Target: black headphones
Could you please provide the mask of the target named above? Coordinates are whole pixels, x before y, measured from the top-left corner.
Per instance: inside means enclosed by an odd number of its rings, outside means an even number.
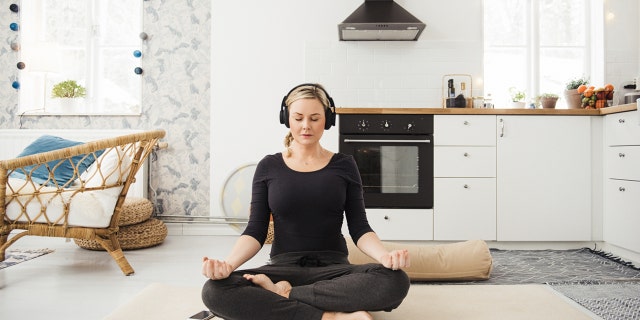
[[[335,109],[335,105],[333,100],[326,91],[320,86],[316,84],[310,83],[305,83],[296,86],[289,91],[283,98],[281,104],[279,117],[280,119],[280,123],[285,125],[288,129],[290,127],[289,120],[289,112],[287,104],[286,106],[286,101],[289,95],[296,89],[300,87],[307,86],[311,86],[322,91],[328,99],[329,103],[329,108],[325,108],[325,118],[326,120],[324,129],[326,130],[335,125],[335,120],[336,116]]]

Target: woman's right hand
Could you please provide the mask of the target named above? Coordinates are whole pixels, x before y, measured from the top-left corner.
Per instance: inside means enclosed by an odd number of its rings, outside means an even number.
[[[208,257],[203,257],[202,274],[209,279],[214,280],[219,280],[228,278],[231,273],[235,268],[230,264],[225,261],[213,259],[209,259]]]

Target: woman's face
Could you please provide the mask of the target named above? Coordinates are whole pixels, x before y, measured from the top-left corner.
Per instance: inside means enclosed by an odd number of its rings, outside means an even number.
[[[297,100],[289,105],[289,119],[290,129],[295,141],[304,145],[308,145],[318,143],[324,132],[325,120],[326,122],[325,116],[324,107],[318,99],[311,99],[307,98]]]

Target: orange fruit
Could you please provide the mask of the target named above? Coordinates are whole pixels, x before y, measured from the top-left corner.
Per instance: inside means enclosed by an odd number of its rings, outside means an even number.
[[[583,95],[586,97],[590,97],[592,96],[594,91],[592,90],[594,89],[587,89],[587,90],[583,92]]]
[[[605,90],[609,91],[613,91],[614,90],[614,86],[611,84],[607,84],[604,86]]]
[[[581,94],[587,89],[587,86],[585,85],[581,85],[577,88],[577,92]]]

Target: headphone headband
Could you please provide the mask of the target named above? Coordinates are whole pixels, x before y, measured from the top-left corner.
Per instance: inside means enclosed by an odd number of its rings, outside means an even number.
[[[336,116],[335,111],[335,106],[334,102],[332,98],[323,87],[318,84],[312,83],[303,83],[292,88],[283,98],[281,104],[279,117],[280,119],[280,123],[285,125],[288,129],[290,127],[289,118],[289,112],[287,104],[286,106],[286,101],[290,94],[297,89],[301,87],[308,86],[314,87],[317,90],[321,90],[325,95],[329,103],[329,106],[325,108],[325,125],[324,129],[326,130],[335,125],[335,120]]]

